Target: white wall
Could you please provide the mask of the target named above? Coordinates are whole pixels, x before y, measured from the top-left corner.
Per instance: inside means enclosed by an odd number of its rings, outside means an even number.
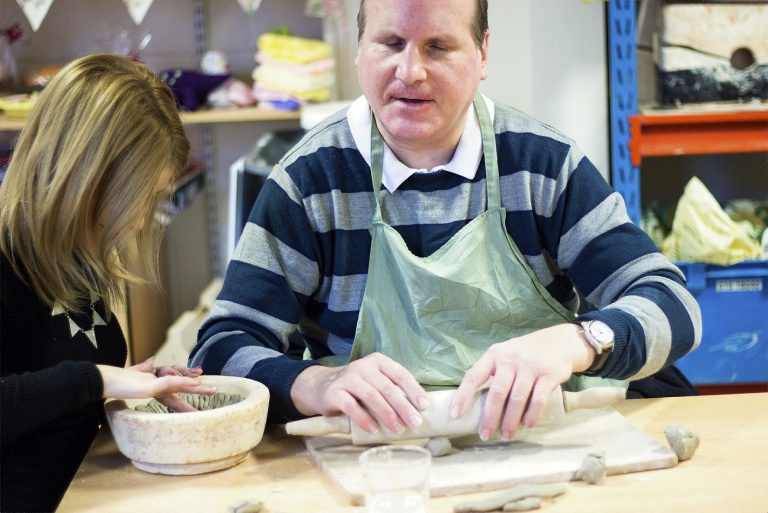
[[[532,78],[533,68],[533,53],[531,33],[531,5],[534,0],[489,0],[489,75],[487,80],[482,83],[480,88],[483,93],[506,104],[533,115],[533,82]]]
[[[553,126],[575,140],[606,178],[610,174],[609,163],[607,66],[605,46],[604,2],[585,3],[579,0],[489,0],[490,43],[489,48],[489,77],[481,86],[481,92],[517,108]]]

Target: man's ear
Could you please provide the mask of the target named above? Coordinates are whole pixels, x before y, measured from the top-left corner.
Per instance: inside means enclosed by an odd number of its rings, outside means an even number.
[[[488,62],[488,56],[489,34],[489,30],[486,30],[483,41],[482,47],[480,48],[481,56],[481,80],[485,80],[488,75],[488,70],[487,66]]]

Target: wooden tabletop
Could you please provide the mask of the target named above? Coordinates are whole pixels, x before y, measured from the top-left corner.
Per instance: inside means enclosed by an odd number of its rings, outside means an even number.
[[[757,393],[626,401],[615,408],[631,422],[660,441],[664,441],[663,429],[671,423],[677,423],[700,434],[701,444],[693,459],[668,469],[608,477],[604,485],[598,486],[577,482],[569,483],[567,493],[542,508],[547,513],[569,512],[610,513],[621,512],[656,513],[713,512],[768,513],[768,393]],[[315,465],[299,439],[282,434],[278,428],[268,428],[263,441],[244,462],[228,470],[195,476],[165,476],[148,474],[135,468],[117,450],[109,434],[99,435],[58,509],[61,513],[78,512],[143,513],[164,512],[227,512],[230,505],[240,500],[255,498],[265,502],[264,513],[340,513],[363,512],[364,508],[352,506]],[[455,503],[492,494],[488,493],[430,499],[430,513],[450,513]]]

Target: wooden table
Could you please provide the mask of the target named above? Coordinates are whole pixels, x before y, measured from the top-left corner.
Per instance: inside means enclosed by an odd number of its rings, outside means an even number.
[[[698,433],[702,442],[693,459],[668,469],[608,477],[603,487],[571,482],[567,493],[543,508],[546,513],[569,512],[705,513],[710,512],[768,513],[768,393],[759,393],[627,401],[616,408],[636,426],[664,442],[663,429],[671,423],[678,423]],[[148,474],[136,469],[117,450],[109,435],[101,435],[91,449],[58,509],[61,513],[76,512],[143,513],[162,512],[227,512],[229,506],[238,500],[257,498],[265,502],[264,513],[336,513],[363,512],[363,508],[350,506],[344,497],[314,464],[300,440],[288,437],[272,427],[246,461],[231,469],[204,475],[179,477]],[[449,513],[454,504],[470,498],[491,495],[485,493],[430,499],[430,513]]]

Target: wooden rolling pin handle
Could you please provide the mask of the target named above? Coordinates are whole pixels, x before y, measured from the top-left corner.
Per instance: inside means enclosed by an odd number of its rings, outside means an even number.
[[[622,387],[593,387],[577,392],[573,392],[563,391],[563,406],[566,413],[577,409],[590,408],[597,408],[607,406],[626,399],[626,389]]]
[[[309,436],[321,436],[331,434],[347,434],[351,433],[350,420],[347,416],[341,415],[331,417],[317,416],[290,422],[285,425],[286,432],[290,435]]]

